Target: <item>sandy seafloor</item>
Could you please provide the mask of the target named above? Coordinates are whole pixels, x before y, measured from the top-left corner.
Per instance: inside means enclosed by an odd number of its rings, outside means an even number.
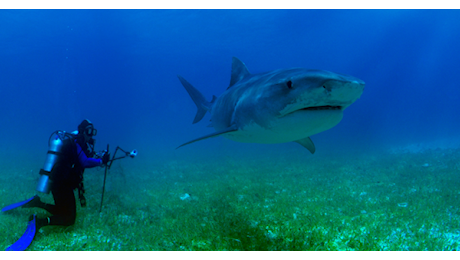
[[[416,145],[395,148],[384,152],[317,155],[302,153],[294,157],[253,157],[243,161],[237,157],[226,156],[203,160],[191,157],[138,163],[122,160],[114,164],[108,176],[103,210],[99,213],[104,168],[86,170],[85,177],[87,208],[81,208],[78,202],[77,222],[71,227],[43,227],[28,250],[283,250],[460,250],[460,147],[448,141],[449,145],[440,147]],[[0,190],[0,207],[34,196],[42,158],[25,162],[18,157],[18,161],[2,161],[0,182],[6,184]],[[6,213],[0,213],[0,232],[3,236],[0,245],[3,249],[15,242],[25,230],[30,214],[46,215],[41,209],[16,209]],[[43,201],[52,202],[52,195],[42,195]]]

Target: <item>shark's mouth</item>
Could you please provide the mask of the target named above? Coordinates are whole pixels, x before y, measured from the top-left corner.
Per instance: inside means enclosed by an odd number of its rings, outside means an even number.
[[[282,114],[282,116],[284,116],[301,111],[335,111],[342,111],[344,107],[340,106],[334,106],[326,105],[324,106],[318,106],[306,107],[295,110],[291,110],[291,111],[285,114]]]
[[[339,110],[343,108],[340,106],[317,106],[315,107],[308,107],[300,109],[301,110]]]

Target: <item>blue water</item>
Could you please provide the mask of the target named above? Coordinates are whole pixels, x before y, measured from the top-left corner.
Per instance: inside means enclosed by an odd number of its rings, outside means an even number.
[[[361,98],[345,111],[344,119],[337,127],[313,137],[320,153],[333,148],[345,152],[351,146],[365,147],[428,141],[432,139],[458,137],[459,120],[455,118],[460,106],[457,80],[460,37],[459,10],[0,10],[1,103],[1,135],[5,137],[0,149],[9,154],[16,149],[31,151],[46,149],[46,137],[56,129],[73,130],[83,118],[90,118],[99,130],[98,143],[103,148],[106,143],[133,146],[148,154],[158,150],[172,155],[175,147],[184,142],[210,132],[205,123],[191,125],[195,112],[195,106],[177,79],[176,74],[182,75],[210,99],[212,95],[219,95],[225,90],[230,78],[231,59],[234,55],[243,61],[251,72],[262,72],[279,68],[300,67],[322,69],[349,74],[366,81],[366,88]],[[243,147],[258,150],[277,149],[262,145],[232,144],[223,138],[215,138],[175,153],[191,153],[197,149],[206,154],[223,142],[236,151]],[[277,145],[287,152],[298,153],[301,148],[294,145]]]
[[[176,150],[178,145],[213,131],[207,127],[209,115],[200,123],[191,125],[197,109],[175,75],[182,75],[210,100],[213,95],[219,95],[227,88],[230,78],[231,60],[234,55],[242,60],[251,72],[263,72],[279,68],[300,67],[328,70],[355,76],[367,82],[361,98],[346,110],[342,122],[334,128],[312,137],[317,147],[317,153],[361,151],[415,143],[429,142],[441,139],[458,139],[460,123],[457,116],[460,106],[458,82],[460,50],[460,23],[458,10],[0,10],[0,111],[2,143],[0,153],[13,158],[27,154],[45,154],[48,135],[56,129],[75,130],[82,119],[89,118],[98,129],[97,148],[102,150],[109,142],[113,147],[119,145],[128,149],[137,148],[146,161],[159,157],[176,158],[198,154],[213,155],[220,149],[228,156],[244,151],[310,155],[296,144],[265,145],[236,143],[221,137],[207,140]]]
[[[34,196],[39,171],[45,159],[49,135],[56,130],[74,131],[83,119],[89,118],[98,130],[96,150],[103,150],[109,143],[112,153],[117,145],[128,151],[138,149],[139,157],[117,161],[108,174],[102,214],[99,210],[104,169],[99,167],[85,171],[87,208],[78,207],[77,221],[72,228],[45,227],[29,248],[33,250],[459,250],[458,161],[460,142],[460,90],[459,86],[460,34],[460,10],[0,10],[0,208]],[[343,120],[336,127],[311,137],[317,147],[314,156],[297,144],[262,144],[240,143],[220,137],[204,140],[175,150],[176,146],[214,131],[208,126],[209,114],[198,124],[192,124],[196,111],[195,105],[177,78],[180,74],[204,94],[208,100],[223,93],[229,84],[232,57],[237,57],[244,62],[251,73],[294,67],[327,70],[351,75],[367,82],[362,97],[345,110]],[[5,248],[16,241],[25,229],[27,216],[35,213],[28,209],[19,209],[12,213],[2,214],[0,232],[6,236],[0,243],[0,248]],[[52,196],[41,194],[44,201],[52,203]]]

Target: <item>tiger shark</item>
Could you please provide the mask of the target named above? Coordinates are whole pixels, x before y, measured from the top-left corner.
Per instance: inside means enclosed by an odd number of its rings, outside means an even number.
[[[276,143],[295,142],[303,146],[313,154],[316,150],[310,136],[332,128],[340,122],[343,116],[343,111],[360,97],[365,86],[364,81],[351,76],[327,71],[301,68],[280,69],[258,74],[251,74],[244,63],[237,58],[233,57],[230,84],[225,92],[218,97],[214,96],[210,102],[194,87],[182,77],[178,75],[180,81],[196,105],[198,110],[194,119],[194,124],[200,121],[208,111],[211,115],[211,125],[216,131],[185,143],[176,148],[209,138],[220,136],[239,142],[272,144]]]

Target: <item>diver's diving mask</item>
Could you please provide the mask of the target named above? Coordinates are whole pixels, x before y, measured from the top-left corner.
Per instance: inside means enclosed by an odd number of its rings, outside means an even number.
[[[97,135],[97,129],[94,128],[93,125],[90,125],[86,127],[84,131],[84,135],[85,134],[92,137]]]

